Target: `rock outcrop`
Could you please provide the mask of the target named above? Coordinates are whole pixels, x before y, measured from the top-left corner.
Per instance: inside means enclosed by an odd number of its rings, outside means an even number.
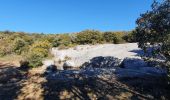
[[[109,44],[93,45],[79,45],[75,47],[67,49],[61,50],[60,50],[57,48],[53,48],[52,51],[51,51],[55,58],[56,59],[61,62],[65,62],[69,56],[70,59],[71,57],[71,62],[74,62],[75,66],[82,66],[85,62],[89,62],[92,59],[96,57],[100,57],[101,56],[106,57],[108,56],[115,57],[122,60],[127,57],[136,58],[141,58],[137,56],[138,52],[142,50],[139,48],[138,47],[137,43],[128,43],[126,44]]]
[[[146,62],[144,60],[137,58],[125,58],[122,62],[122,67],[128,69],[138,69],[143,67],[147,67],[148,66]]]
[[[91,68],[112,68],[119,67],[121,63],[121,60],[117,58],[109,56],[108,57],[104,57],[100,56],[101,57],[96,57],[92,59],[88,62],[87,62],[81,66],[83,67],[81,68],[86,68],[84,69]]]
[[[64,50],[52,49],[52,54],[54,54],[55,63],[56,62],[60,63],[56,66],[62,65],[63,69],[65,69],[62,74],[63,74],[68,70],[73,69],[72,71],[68,71],[72,74],[74,74],[74,70],[79,68],[79,66],[81,70],[77,70],[78,73],[83,74],[87,76],[95,75],[100,76],[104,75],[120,77],[142,77],[148,75],[159,76],[166,75],[166,70],[164,69],[151,66],[143,60],[142,59],[139,55],[143,54],[143,51],[139,48],[138,47],[136,43],[129,43],[125,44],[112,44],[92,45],[82,45],[71,48]],[[54,62],[52,61],[46,61],[43,65],[50,66],[54,64]]]

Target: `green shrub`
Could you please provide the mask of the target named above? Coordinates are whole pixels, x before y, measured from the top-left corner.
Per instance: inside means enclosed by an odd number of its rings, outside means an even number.
[[[72,39],[69,34],[62,34],[60,35],[56,38],[54,39],[52,45],[53,43],[53,47],[57,47],[63,45],[61,46],[66,46],[66,47],[70,45],[71,43],[72,45]]]
[[[36,39],[36,41],[49,41],[50,43],[54,43],[52,42],[59,36],[55,34],[40,34],[42,35],[38,37],[40,38]]]
[[[14,49],[13,48],[13,41],[12,41],[8,39],[4,39],[0,40],[0,45],[1,43],[0,48],[0,56],[4,56],[8,54],[12,54]]]
[[[125,39],[124,41],[123,36],[126,34],[123,32],[115,32],[116,39],[115,37],[114,43],[117,44],[125,43]]]
[[[86,30],[84,31],[83,31],[79,33],[77,33],[76,38],[76,43],[81,44],[93,44],[102,43],[103,41],[102,33],[98,31],[92,30]]]
[[[31,45],[29,49],[28,53],[24,53],[23,55],[24,57],[24,61],[29,62],[29,66],[32,67],[37,67],[42,65],[42,60],[47,57],[48,57],[49,51],[50,47],[51,49],[51,44],[47,41],[37,41]]]
[[[114,43],[116,37],[114,33],[115,32],[104,32],[103,36],[105,41],[109,43]]]
[[[31,50],[27,53],[23,54],[24,60],[24,61],[29,62],[29,66],[32,67],[37,67],[42,65],[42,60],[46,57],[48,56],[48,50],[47,50],[43,48],[36,48],[32,49],[29,49]]]
[[[32,53],[28,53],[27,57],[26,55],[25,61],[29,62],[29,66],[32,67],[37,67],[42,65],[42,61],[44,57],[43,54],[39,53],[39,54],[31,52]]]
[[[0,33],[0,45],[1,43],[0,48],[0,55],[3,56],[13,54],[19,54],[19,55],[25,50],[27,50],[29,44],[30,46],[30,43],[28,42],[32,41],[30,36],[23,33],[18,33],[12,32],[6,31],[8,32],[4,32]]]
[[[130,42],[131,43],[136,42],[136,31],[129,31],[131,32],[127,32],[123,37],[123,38],[126,42]]]
[[[105,41],[109,43],[116,43],[114,44],[124,43],[125,41],[123,39],[124,33],[122,32],[104,32],[103,36]]]
[[[27,45],[26,41],[21,38],[16,38],[13,42],[13,48],[15,53],[17,54],[21,54],[24,49],[24,47]]]
[[[35,41],[30,47],[31,49],[38,48],[49,49],[53,46],[52,45],[49,41],[45,40],[43,41]]]

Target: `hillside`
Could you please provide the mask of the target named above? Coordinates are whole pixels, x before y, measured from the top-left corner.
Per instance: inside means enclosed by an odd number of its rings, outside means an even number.
[[[170,0],[153,0],[153,4],[151,0],[138,0],[134,1],[118,0],[95,0],[73,1],[56,0],[50,1],[44,0],[38,1],[32,0],[26,1],[11,1],[5,0],[0,2],[2,5],[0,7],[2,11],[1,15],[6,16],[10,16],[10,18],[4,17],[0,18],[1,25],[0,30],[0,100],[170,100]],[[146,8],[151,4],[151,8]]]
[[[21,68],[14,65],[6,64],[1,64],[0,73],[0,84],[1,94],[0,98],[5,99],[12,99],[16,98],[20,100],[21,99],[33,99],[37,100],[50,99],[58,98],[56,99],[79,99],[77,100],[86,99],[95,99],[93,100],[102,99],[107,99],[111,100],[115,99],[119,100],[135,98],[133,99],[159,99],[168,98],[168,91],[166,88],[167,86],[164,75],[166,74],[165,70],[149,66],[142,60],[140,56],[144,52],[140,49],[139,49],[136,43],[128,43],[126,44],[112,44],[90,45],[79,45],[75,47],[64,50],[58,50],[58,48],[52,48],[54,49],[50,52],[55,55],[53,59],[49,59],[44,62],[45,63],[42,67],[34,68],[30,70],[26,70]],[[70,61],[72,62],[66,65],[71,68],[63,70],[61,66],[63,62],[63,64]],[[62,63],[58,63],[59,59]],[[80,67],[81,63],[84,67]],[[73,68],[76,67],[76,69]]]

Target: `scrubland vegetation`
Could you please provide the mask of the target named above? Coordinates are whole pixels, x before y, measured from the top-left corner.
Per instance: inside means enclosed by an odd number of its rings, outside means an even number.
[[[110,43],[114,43],[116,44],[121,43],[125,43],[127,39],[128,42],[132,42],[134,40],[129,40],[133,37],[132,36],[128,34],[133,34],[130,32],[103,32],[92,30],[86,30],[78,33],[68,34],[35,34],[20,32],[9,32],[11,31],[0,32],[0,44],[1,42],[0,49],[0,55],[1,57],[9,55],[19,55],[23,57],[21,64],[28,64],[27,66],[33,67],[37,67],[42,65],[42,60],[45,58],[50,56],[49,52],[52,47],[58,47],[61,49],[65,49],[78,45],[90,44],[95,45],[93,44]]]

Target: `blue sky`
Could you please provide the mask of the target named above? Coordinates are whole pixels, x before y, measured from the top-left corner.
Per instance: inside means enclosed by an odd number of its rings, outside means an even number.
[[[1,31],[8,30],[15,31],[34,32],[55,33],[78,32],[87,29],[92,29],[104,31],[117,31],[130,30],[134,29],[136,25],[135,23],[136,19],[140,16],[140,14],[145,12],[150,9],[150,6],[152,2],[152,0],[0,0],[0,29]]]

